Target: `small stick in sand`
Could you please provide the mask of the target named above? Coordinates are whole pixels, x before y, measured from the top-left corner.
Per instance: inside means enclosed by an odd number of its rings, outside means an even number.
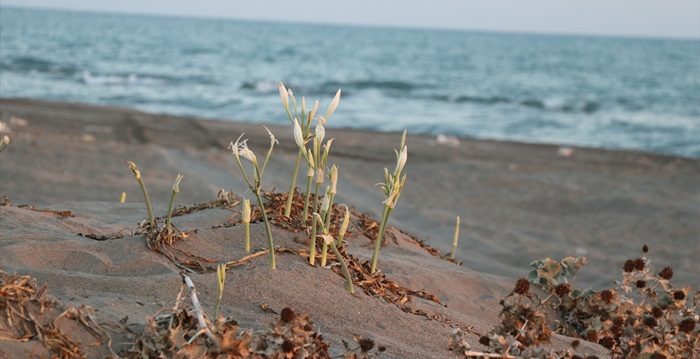
[[[207,335],[210,340],[218,347],[219,345],[219,341],[213,334],[209,328],[204,317],[203,311],[201,307],[196,294],[196,290],[192,281],[188,276],[182,273],[183,279],[188,288],[192,304],[194,308],[195,314],[197,318],[200,331],[194,336],[190,340],[190,342],[194,340],[198,335],[203,333]]]

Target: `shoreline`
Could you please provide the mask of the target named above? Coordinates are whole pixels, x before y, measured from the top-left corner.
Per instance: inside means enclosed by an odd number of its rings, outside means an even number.
[[[254,121],[242,119],[234,119],[219,117],[204,117],[192,115],[174,114],[163,112],[152,112],[134,107],[123,105],[100,104],[42,99],[16,97],[0,97],[1,102],[31,105],[32,104],[44,104],[50,106],[66,105],[70,107],[90,109],[89,108],[97,109],[102,108],[117,111],[133,111],[156,117],[163,117],[187,119],[209,122],[228,123],[252,126],[262,126],[286,128],[288,124],[273,123],[261,121]],[[531,146],[559,147],[577,149],[582,149],[594,151],[607,151],[652,156],[671,159],[676,158],[694,161],[700,161],[700,157],[685,156],[676,154],[628,148],[601,147],[573,144],[534,141],[503,139],[449,134],[440,134],[446,136],[448,141],[455,139],[461,141],[493,142],[499,144],[509,144]],[[347,127],[333,127],[333,123],[326,129],[333,130],[372,134],[395,134],[400,135],[402,131],[386,131]],[[411,134],[415,136],[435,137],[439,134],[420,132]]]
[[[700,218],[700,160],[639,152],[576,147],[571,158],[560,155],[558,146],[460,138],[458,147],[438,143],[435,136],[408,134],[407,186],[389,223],[448,253],[450,249],[456,215],[462,218],[457,259],[474,270],[516,278],[527,273],[530,261],[547,257],[555,259],[584,254],[591,263],[582,269],[580,284],[606,288],[626,259],[638,257],[643,244],[648,244],[657,267],[674,265],[681,283],[698,288],[698,280],[690,274],[700,270],[694,260],[700,252],[691,245],[700,228],[693,218]],[[127,191],[127,202],[140,203],[142,199],[124,160],[134,160],[143,172],[153,203],[166,203],[173,179],[179,172],[185,175],[177,201],[178,205],[211,201],[221,187],[239,194],[247,189],[226,146],[244,132],[253,151],[262,152],[269,142],[263,125],[151,114],[127,108],[31,100],[0,99],[0,119],[10,126],[11,145],[1,156],[0,195],[7,195],[16,204],[55,205],[62,202],[99,201],[117,202],[122,191]],[[336,202],[353,206],[360,211],[380,215],[382,194],[375,184],[382,181],[382,168],[395,165],[393,149],[398,146],[400,134],[328,128],[327,137],[336,137],[328,163],[340,165],[339,191]],[[296,152],[290,126],[269,125],[281,143],[273,151],[264,187],[286,192]],[[12,117],[26,120],[26,126],[11,123]],[[296,184],[301,187],[306,180],[300,176]]]

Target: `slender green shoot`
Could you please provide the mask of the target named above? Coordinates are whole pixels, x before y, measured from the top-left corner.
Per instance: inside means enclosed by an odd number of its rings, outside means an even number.
[[[242,218],[242,222],[244,223],[245,237],[245,251],[250,253],[250,227],[251,213],[250,200],[246,199],[243,201]]]
[[[343,239],[346,232],[349,224],[350,216],[349,208],[345,204],[345,215],[343,220],[339,231],[338,245],[339,247],[342,243]]]
[[[243,175],[243,176],[251,191],[256,197],[261,210],[266,230],[268,240],[270,259],[270,264],[272,269],[276,269],[275,258],[275,249],[269,222],[261,195],[262,178],[274,146],[277,141],[273,134],[265,127],[271,139],[269,148],[262,166],[259,166],[257,158],[253,152],[247,147],[247,139],[241,142],[242,135],[237,139],[235,143],[231,142],[229,146]],[[241,161],[240,156],[252,162],[254,168],[253,177],[253,181],[251,181],[245,170]]]
[[[322,235],[325,245],[329,245],[331,248],[341,266],[341,269],[346,279],[346,287],[349,293],[354,294],[354,290],[352,278],[345,262],[338,249],[332,236],[328,234],[328,229],[324,227],[319,214],[317,213],[313,213],[313,216],[318,218],[320,225],[324,234]]]
[[[174,199],[177,193],[179,193],[179,184],[183,177],[181,174],[178,174],[172,187],[171,197],[170,200],[166,222],[166,234],[169,242],[171,242],[171,221]]]
[[[151,228],[155,228],[155,220],[152,209],[150,200],[144,183],[140,172],[138,168],[135,163],[130,161],[126,161],[126,162],[135,176],[142,190],[146,204],[149,218],[149,221]]]
[[[222,299],[225,284],[226,268],[226,264],[221,264],[217,266],[217,276],[219,293],[218,296],[214,316],[215,320],[218,316],[218,313]]]
[[[389,218],[397,202],[404,187],[406,175],[400,176],[407,159],[407,146],[405,145],[406,131],[404,131],[401,142],[400,151],[396,151],[397,161],[395,171],[391,175],[386,167],[384,170],[385,176],[385,182],[380,184],[387,198],[382,202],[384,208],[379,230],[375,244],[375,248],[371,263],[371,274],[375,274],[379,251],[387,224]]]
[[[326,211],[323,215],[325,220],[325,224],[326,228],[330,228],[330,222],[334,200],[334,198],[337,193],[338,171],[338,166],[334,165],[329,169],[329,176],[328,176],[331,181],[331,185],[328,189],[326,195],[328,198],[328,203]],[[326,199],[324,196],[324,200]]]
[[[460,218],[461,217],[457,216],[456,225],[454,233],[453,244],[452,250],[450,256],[450,258],[453,262],[455,258],[455,254],[458,244],[459,234]]]
[[[316,240],[318,221],[316,216],[312,216],[312,222],[310,240],[310,255],[309,262],[312,266],[315,264],[316,244]],[[318,191],[320,184],[319,182],[316,182],[314,196],[313,211],[316,212],[318,208]],[[322,223],[322,221],[319,222]]]
[[[323,236],[328,235],[328,226],[324,225],[324,221],[322,220],[323,216],[328,214],[329,208],[330,187],[326,187],[326,193],[322,201],[321,207],[321,211],[322,215],[319,218],[319,226],[321,227]],[[322,253],[321,266],[325,267],[327,260],[327,251],[328,245],[325,240],[322,244]]]

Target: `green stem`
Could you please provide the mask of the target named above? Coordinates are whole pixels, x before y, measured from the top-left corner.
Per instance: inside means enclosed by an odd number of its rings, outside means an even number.
[[[215,310],[214,319],[216,319],[218,315],[218,310],[219,312],[220,305],[222,298],[222,296],[220,295],[217,300],[217,302]]]
[[[327,209],[324,219],[325,217],[325,228],[330,229],[330,221],[332,213],[333,203],[334,199],[334,195],[332,193],[329,198],[329,206],[328,211]]]
[[[145,185],[141,177],[137,178],[143,193],[145,200],[149,217],[149,219],[151,227],[155,227],[155,221],[150,201]]]
[[[322,251],[321,266],[324,267],[326,266],[327,260],[327,256],[328,246],[326,242],[324,240],[322,246]]]
[[[311,184],[313,176],[307,176],[307,185],[305,199],[303,214],[302,219],[303,217],[303,223],[305,227],[308,219],[308,209],[309,205],[311,188]]]
[[[310,242],[311,242],[310,247],[310,252],[309,263],[313,266],[315,262],[316,245],[317,223],[317,216],[313,216],[312,220],[312,224]],[[316,211],[318,207],[318,192],[320,185],[318,181],[315,187],[314,199],[313,210]]]
[[[376,270],[376,267],[378,256],[379,251],[388,220],[392,210],[389,206],[385,206],[382,217],[382,219],[379,230],[371,263],[371,269],[370,274],[374,274]]]
[[[296,182],[297,177],[300,164],[302,156],[302,150],[300,147],[298,154],[295,166],[289,191],[288,197],[285,208],[285,217],[289,217],[291,212],[291,208],[293,200]]]
[[[166,221],[166,232],[168,237],[168,241],[172,240],[171,239],[171,223],[172,209],[175,197],[177,193],[178,192],[172,191],[168,210],[168,215]]]
[[[346,279],[347,290],[352,294],[354,294],[353,282],[348,269],[343,258],[342,257],[337,247],[334,242],[331,242],[330,245],[332,250],[336,256],[341,266],[341,269]]]
[[[250,224],[248,223],[244,223],[245,235],[245,250],[246,252],[250,252]]]
[[[276,269],[275,258],[275,253],[273,240],[270,226],[260,194],[258,188],[255,192],[263,217],[267,235],[270,255],[270,264],[272,269]]]

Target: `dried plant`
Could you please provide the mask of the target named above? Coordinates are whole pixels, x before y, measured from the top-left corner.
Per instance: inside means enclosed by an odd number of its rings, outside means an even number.
[[[376,271],[377,259],[388,220],[404,187],[406,175],[401,176],[403,168],[407,159],[407,146],[405,145],[406,131],[404,131],[401,142],[400,151],[395,151],[397,156],[397,162],[395,170],[391,175],[385,167],[384,169],[385,179],[384,183],[378,183],[380,184],[387,198],[382,202],[384,208],[378,234],[375,242],[375,248],[371,263],[371,271],[372,275]]]
[[[253,152],[247,147],[247,139],[241,142],[242,135],[237,139],[235,143],[231,142],[229,147],[233,153],[237,163],[250,190],[256,197],[261,210],[266,230],[268,240],[270,257],[270,265],[272,269],[276,269],[274,249],[274,244],[270,226],[261,195],[262,178],[270,156],[275,144],[277,141],[272,133],[265,126],[270,138],[270,146],[262,166],[259,165],[257,158]],[[239,157],[242,157],[252,162],[254,169],[252,183],[247,174]]]
[[[580,268],[587,263],[586,259],[569,257],[559,262],[550,259],[538,260],[531,263],[532,269],[527,278],[519,279],[512,293],[517,299],[513,304],[503,301],[502,323],[482,340],[482,344],[490,347],[497,353],[527,357],[547,357],[550,353],[538,346],[549,336],[550,328],[561,334],[597,343],[609,350],[611,358],[694,358],[700,356],[700,328],[699,322],[700,291],[693,292],[689,287],[674,288],[670,281],[673,275],[672,267],[666,267],[656,274],[650,269],[650,260],[645,257],[649,249],[645,244],[643,248],[644,255],[640,258],[626,260],[623,269],[623,279],[616,282],[618,287],[599,291],[574,287],[575,278]],[[543,291],[547,296],[541,300],[530,291],[530,284]],[[557,355],[566,358],[577,357],[570,351]],[[554,318],[547,317],[546,312],[555,313]],[[530,302],[524,303],[522,298],[528,298]]]

